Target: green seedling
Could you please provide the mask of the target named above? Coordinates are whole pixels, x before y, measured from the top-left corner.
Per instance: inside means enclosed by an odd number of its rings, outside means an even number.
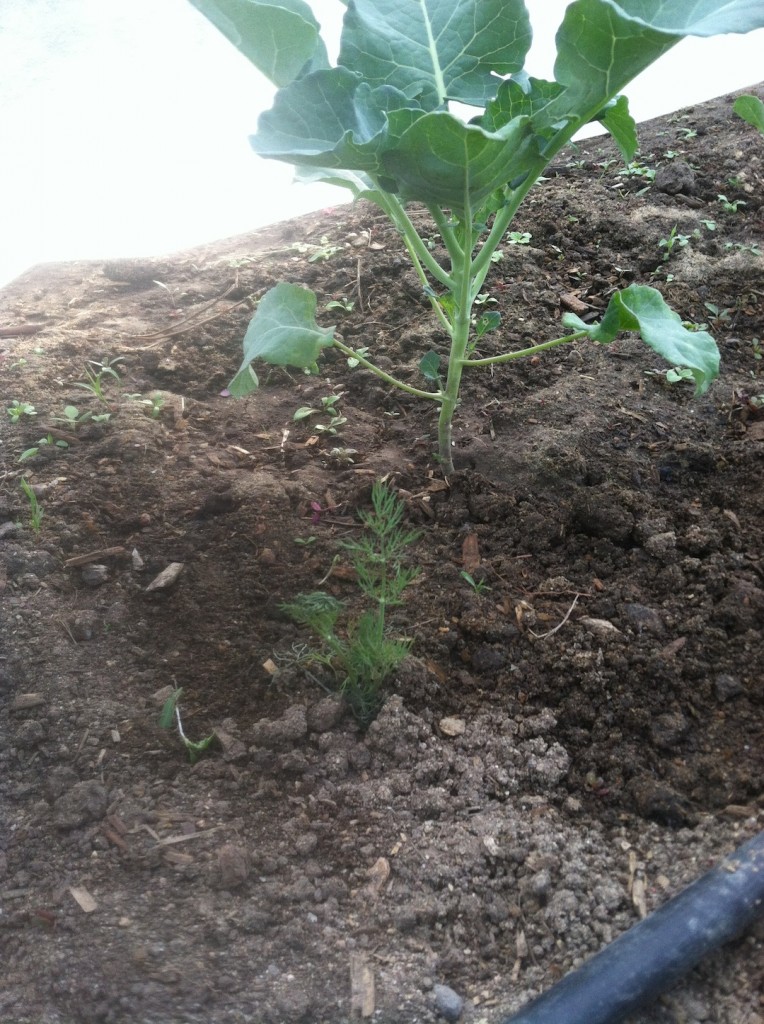
[[[751,342],[754,360],[761,361],[764,357],[764,352],[759,338],[754,337]]]
[[[491,590],[491,588],[484,579],[476,580],[470,573],[464,570],[459,574],[468,584],[476,595],[481,595],[486,592]]]
[[[360,360],[368,357],[369,351],[368,347],[362,347],[357,349],[355,355],[347,358],[347,364],[350,369],[354,368],[360,364]]]
[[[688,332],[657,290],[636,284],[613,293],[600,323],[587,323],[570,312],[563,317],[564,335],[480,359],[471,355],[472,308],[493,265],[491,260],[525,199],[552,160],[584,125],[597,120],[612,134],[631,173],[652,181],[654,170],[633,162],[637,152],[636,127],[621,91],[634,78],[686,36],[749,31],[764,26],[764,5],[744,0],[684,0],[648,4],[641,0],[576,0],[568,6],[556,35],[555,81],[533,78],[523,69],[533,34],[524,0],[422,0],[407,5],[404,19],[400,0],[355,0],[346,7],[337,64],[331,67],[315,16],[304,0],[275,5],[269,0],[191,0],[278,88],[272,109],[262,114],[251,142],[258,155],[296,165],[300,181],[333,183],[379,205],[399,233],[449,349],[445,373],[417,388],[362,357],[315,319],[317,297],[298,285],[282,283],[264,294],[245,335],[243,363],[228,390],[237,397],[258,388],[254,360],[317,371],[322,349],[333,346],[387,383],[437,406],[438,459],[446,476],[454,472],[452,428],[464,372],[500,365],[585,339],[607,345],[623,330],[635,331],[671,365],[682,363],[692,369],[698,394],[706,391],[718,373],[719,355],[713,339],[703,332]],[[417,229],[407,210],[410,203],[423,203],[440,238],[447,258],[438,259]],[[456,103],[474,107],[474,116],[465,121],[456,114]]]
[[[740,252],[749,252],[754,256],[759,257],[762,255],[762,251],[757,243],[744,244],[742,243],[728,242],[724,244],[724,250],[736,250]]]
[[[652,184],[656,175],[656,169],[650,167],[636,162],[629,162],[622,170],[618,172],[618,177],[642,177]]]
[[[670,384],[678,383],[685,380],[689,381],[693,381],[693,375],[690,369],[683,367],[674,367],[667,370],[665,374],[666,379]]]
[[[90,359],[85,369],[86,381],[77,382],[74,386],[87,391],[93,395],[100,401],[105,404],[107,400],[104,390],[104,378],[111,377],[117,380],[121,379],[118,371],[115,367],[120,363],[124,361],[122,357],[118,357],[112,360],[106,359],[101,363]]]
[[[51,433],[45,437],[40,438],[34,447],[31,447],[23,451],[18,458],[19,463],[25,462],[37,456],[43,448],[49,447],[55,447],[61,449],[65,449],[69,447],[68,441],[60,439],[55,441]]]
[[[739,207],[748,205],[742,200],[730,200],[723,194],[717,194],[717,200],[721,205],[723,210],[728,213],[733,214],[738,212]]]
[[[180,710],[178,704],[184,688],[178,687],[173,692],[163,706],[159,721],[160,727],[166,729],[171,729],[176,725],[181,740],[186,748],[190,763],[194,764],[199,758],[210,746],[215,738],[214,733],[199,741],[192,741],[186,735],[183,728]]]
[[[733,111],[745,121],[755,127],[764,135],[764,103],[757,96],[749,95],[745,95],[738,98],[733,105]]]
[[[339,310],[345,312],[352,312],[356,303],[343,297],[342,299],[334,300],[330,300],[324,307],[326,311]]]
[[[327,236],[321,236],[320,245],[296,242],[292,244],[291,248],[296,251],[302,254],[310,253],[308,260],[311,263],[328,261],[333,255],[344,250],[344,246],[331,244]]]
[[[149,416],[153,419],[158,419],[164,407],[165,401],[164,397],[160,394],[156,393],[145,396],[140,393],[132,393],[125,396],[128,400],[133,401],[144,407]]]
[[[37,415],[35,407],[30,403],[13,400],[7,409],[7,413],[13,423],[18,423],[24,416],[29,417],[33,417]]]
[[[717,326],[721,323],[730,321],[734,310],[731,308],[720,308],[717,304],[710,302],[704,302],[704,307],[710,315],[712,320]]]
[[[346,447],[336,447],[331,449],[327,453],[327,457],[329,462],[337,466],[349,466],[355,464],[355,458],[358,454],[357,449]]]
[[[509,244],[524,245],[529,245],[532,237],[531,232],[509,231],[506,237]]]
[[[44,511],[40,504],[37,496],[34,490],[26,478],[22,478],[20,482],[20,488],[24,494],[28,502],[29,508],[29,520],[31,528],[35,534],[39,534],[44,515]]]
[[[69,405],[64,407],[63,415],[53,417],[53,421],[64,425],[68,427],[73,431],[89,422],[96,423],[108,422],[111,417],[110,413],[95,414],[89,411],[81,411],[76,407]]]
[[[668,262],[675,250],[680,250],[688,245],[690,241],[690,236],[677,232],[677,227],[675,224],[667,237],[663,238],[659,241],[659,248],[664,249],[663,262]]]
[[[324,397],[320,401],[320,407],[312,407],[304,406],[299,408],[293,415],[293,421],[298,422],[317,415],[329,415],[329,423],[316,423],[311,426],[317,433],[329,436],[336,436],[341,426],[347,423],[347,418],[342,416],[336,405],[346,393],[341,393]]]
[[[365,528],[361,538],[342,545],[349,553],[362,599],[345,604],[322,592],[303,594],[280,606],[294,621],[311,629],[320,641],[320,648],[312,654],[312,660],[332,674],[357,720],[365,727],[373,720],[382,704],[382,685],[408,653],[411,641],[390,636],[387,620],[388,609],[401,605],[403,592],[418,574],[419,569],[404,567],[403,560],[407,549],[417,538],[417,533],[402,528],[404,506],[384,484],[376,482],[372,489],[372,510],[360,515]]]

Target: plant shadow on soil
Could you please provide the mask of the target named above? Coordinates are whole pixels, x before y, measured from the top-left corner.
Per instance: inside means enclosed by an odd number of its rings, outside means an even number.
[[[531,234],[529,245],[507,244],[486,285],[503,328],[481,340],[481,355],[557,336],[565,309],[597,316],[614,288],[636,281],[656,284],[686,320],[709,323],[722,351],[722,379],[696,401],[688,385],[670,385],[649,350],[627,337],[603,349],[587,343],[466,379],[455,426],[457,473],[447,487],[436,470],[433,411],[328,353],[316,378],[273,369],[256,397],[240,402],[220,395],[237,368],[252,297],[283,279],[310,284],[324,304],[345,300],[319,318],[414,384],[421,355],[445,348],[399,242],[376,207],[346,206],[164,259],[43,266],[2,290],[2,395],[35,405],[36,416],[3,417],[0,561],[3,594],[0,897],[0,945],[4,974],[0,1021],[53,1022],[341,1022],[373,1010],[373,1021],[415,1023],[439,1020],[438,984],[464,997],[463,1021],[494,1024],[755,833],[762,814],[762,416],[753,399],[764,391],[764,259],[761,255],[764,141],[731,114],[731,96],[641,126],[642,164],[657,176],[624,175],[609,141],[589,140],[560,160],[514,226]],[[387,478],[421,536],[409,557],[423,569],[390,621],[413,645],[378,719],[366,733],[304,670],[300,652],[309,639],[278,606],[319,586],[351,603],[357,591],[341,551],[379,478]],[[636,1022],[759,1022],[761,935],[727,948]],[[217,731],[216,747],[191,767],[176,734],[158,728],[161,705],[175,686],[183,687],[184,728],[193,740]],[[346,422],[332,438],[292,413],[337,391]],[[87,362],[123,356],[101,404],[77,387]],[[36,490],[44,519],[35,534],[19,483],[22,471]],[[56,420],[66,404],[111,418],[74,427]],[[660,242],[674,227],[690,241],[665,262]],[[184,566],[172,585],[147,592],[149,583],[174,562]],[[719,193],[746,201],[735,214],[720,207]]]

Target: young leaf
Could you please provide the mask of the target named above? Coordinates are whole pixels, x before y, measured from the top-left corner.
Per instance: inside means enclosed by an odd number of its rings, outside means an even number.
[[[764,103],[757,96],[749,95],[738,97],[733,106],[733,111],[740,117],[748,123],[755,127],[764,135]]]
[[[475,332],[478,339],[487,333],[494,330],[500,325],[501,319],[501,314],[497,311],[487,311],[479,317],[475,325]]]
[[[371,88],[358,74],[342,66],[316,72],[294,82],[277,93],[272,108],[259,117],[257,134],[250,137],[250,145],[260,156],[277,159],[300,165],[378,173],[382,169],[379,154],[389,143],[389,113],[399,110],[398,129],[399,133],[425,113],[397,90],[386,86]]]
[[[436,383],[439,379],[440,355],[434,351],[430,351],[419,361],[419,369],[425,378]]]
[[[491,134],[477,125],[467,125],[444,110],[427,114],[416,120],[382,156],[383,165],[389,176],[395,179],[398,191],[404,198],[443,205],[460,214],[469,203],[475,210],[497,189],[506,184],[523,180],[539,157],[537,143],[528,117],[518,117]],[[391,115],[391,121],[397,129],[396,115]]]
[[[197,9],[264,74],[277,86],[282,87],[309,71],[329,66],[325,46],[319,35],[319,26],[309,5],[300,0],[190,0]]]
[[[707,36],[727,32],[747,32],[764,25],[764,4],[750,0],[703,0],[696,2],[641,0],[576,0],[568,6],[556,38],[558,53],[554,69],[556,81],[565,86],[566,90],[543,111],[546,124],[569,118],[582,124],[597,116],[602,108],[642,71],[687,35]]]
[[[482,107],[495,93],[497,79],[491,74],[506,75],[522,69],[533,36],[524,0],[458,0],[448,3],[438,0],[421,0],[402,3],[398,0],[354,0],[345,16],[339,58],[339,64],[359,71],[367,82],[377,85],[391,85],[427,110],[441,109],[447,100],[455,100]]]
[[[173,727],[175,723],[175,709],[184,688],[176,688],[164,704],[162,710],[159,721],[160,728],[169,729]]]
[[[321,349],[331,344],[335,327],[320,328],[315,320],[317,300],[313,292],[296,285],[280,283],[263,296],[250,323],[244,339],[244,359],[239,372],[229,386],[230,393],[237,397],[248,393],[258,386],[257,377],[249,365],[258,358],[273,365],[288,365],[299,368],[315,368]]]
[[[684,327],[680,318],[665,302],[660,292],[649,286],[632,285],[613,294],[600,324],[587,325],[573,314],[565,314],[562,321],[565,326],[585,333],[594,341],[605,344],[611,342],[620,331],[634,331],[639,333],[644,341],[674,367],[686,367],[691,371],[696,383],[696,395],[706,392],[719,372],[720,357],[716,344],[711,336],[703,331],[690,331]]]
[[[638,144],[636,124],[629,112],[628,100],[626,96],[619,96],[605,107],[596,117],[608,131],[616,143],[626,163],[632,162],[638,149]]]

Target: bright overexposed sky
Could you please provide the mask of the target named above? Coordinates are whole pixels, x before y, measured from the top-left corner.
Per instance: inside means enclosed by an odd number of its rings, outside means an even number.
[[[347,192],[326,187],[292,185],[289,166],[256,158],[247,144],[260,112],[271,104],[274,88],[185,0],[0,0],[0,286],[35,263],[53,260],[156,255],[235,234],[300,213],[346,201]],[[748,35],[686,40],[627,88],[633,114],[642,121],[764,80],[764,29]],[[537,77],[551,77],[554,34],[569,0],[527,0],[536,38],[526,68]],[[313,0],[312,5],[329,41],[338,37],[343,5],[337,0]]]

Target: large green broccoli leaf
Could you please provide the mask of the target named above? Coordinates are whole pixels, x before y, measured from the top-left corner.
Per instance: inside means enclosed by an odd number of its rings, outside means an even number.
[[[339,63],[360,72],[365,80],[375,85],[391,85],[430,110],[441,107],[450,99],[481,106],[496,93],[497,79],[491,74],[506,75],[522,69],[533,36],[524,0],[361,0],[351,0],[343,25]]]
[[[282,87],[309,71],[329,67],[326,49],[319,33],[319,25],[309,5],[303,0],[189,0],[197,9],[264,74],[277,86]]]

